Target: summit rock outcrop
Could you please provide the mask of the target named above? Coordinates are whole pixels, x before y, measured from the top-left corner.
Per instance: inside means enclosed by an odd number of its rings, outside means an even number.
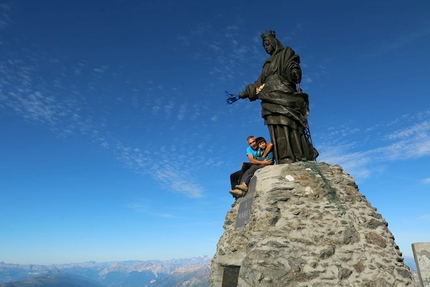
[[[248,194],[239,200],[233,208],[227,213],[224,225],[225,230],[218,243],[216,253],[212,260],[210,282],[212,287],[230,286],[313,287],[345,286],[356,287],[394,287],[416,286],[409,268],[405,265],[404,260],[386,221],[360,192],[354,179],[339,166],[313,162],[298,162],[291,164],[269,166],[257,171],[250,184]]]

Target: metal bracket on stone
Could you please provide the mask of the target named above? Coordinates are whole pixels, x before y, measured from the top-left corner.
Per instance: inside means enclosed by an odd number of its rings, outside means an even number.
[[[323,174],[316,164],[313,164],[313,162],[303,162],[304,165],[310,168],[315,170],[321,177],[325,185],[327,192],[325,196],[328,200],[330,202],[339,210],[341,214],[345,214],[346,212],[345,208],[341,203],[338,196],[337,197],[336,191],[329,182],[328,180]]]

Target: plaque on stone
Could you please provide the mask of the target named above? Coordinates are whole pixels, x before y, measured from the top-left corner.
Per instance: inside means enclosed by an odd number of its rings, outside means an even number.
[[[245,225],[249,222],[254,196],[256,185],[256,183],[257,179],[255,175],[251,180],[249,185],[248,187],[248,191],[245,197],[241,199],[239,206],[239,209],[236,221],[235,229],[241,227]]]
[[[421,242],[419,243],[413,243],[412,246],[415,262],[417,266],[419,278],[423,287],[430,287],[430,242]]]
[[[238,285],[238,280],[240,268],[240,266],[223,266],[223,272],[222,287],[237,287]]]

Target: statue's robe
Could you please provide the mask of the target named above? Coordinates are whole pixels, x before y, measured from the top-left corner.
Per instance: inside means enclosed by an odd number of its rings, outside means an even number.
[[[300,59],[298,55],[288,46],[277,51],[267,60],[263,66],[262,73],[256,82],[247,86],[245,92],[251,101],[260,99],[262,107],[262,115],[264,122],[268,127],[272,142],[274,145],[274,155],[275,161],[279,164],[300,161],[304,161],[315,160],[318,155],[317,151],[313,146],[309,138],[306,137],[305,130],[307,127],[307,117],[309,113],[309,104],[308,95],[304,93],[299,93],[296,91],[297,75],[301,78]],[[264,87],[257,93],[257,89],[264,84]]]

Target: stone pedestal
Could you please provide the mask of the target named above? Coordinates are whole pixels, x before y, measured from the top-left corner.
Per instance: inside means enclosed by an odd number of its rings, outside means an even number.
[[[225,231],[218,243],[216,253],[212,260],[210,280],[212,287],[231,286],[231,282],[237,282],[237,286],[304,287],[355,286],[366,287],[380,287],[393,286],[398,287],[415,286],[410,270],[404,263],[401,252],[388,228],[388,224],[359,191],[354,179],[342,170],[341,166],[333,166],[323,163],[307,162],[270,166],[257,171],[246,197],[241,199],[227,214],[224,225]],[[241,208],[241,201],[253,205]],[[239,209],[243,213],[238,223]],[[231,270],[239,271],[232,274]]]

